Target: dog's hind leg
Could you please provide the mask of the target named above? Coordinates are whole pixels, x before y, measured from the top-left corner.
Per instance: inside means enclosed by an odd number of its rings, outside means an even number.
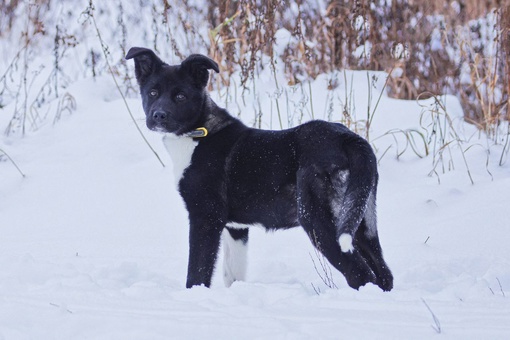
[[[357,249],[347,252],[343,252],[335,237],[335,233],[331,224],[328,228],[324,228],[325,221],[309,222],[301,219],[302,225],[313,244],[326,258],[332,265],[344,275],[349,286],[355,289],[358,289],[368,283],[376,283],[376,277],[360,253]]]
[[[244,281],[246,276],[247,259],[248,228],[240,229],[226,227],[222,235],[224,258],[224,262],[223,267],[224,273],[223,275],[225,286],[230,287],[234,281]]]
[[[374,236],[368,236],[366,232],[366,223],[364,219],[361,223],[360,227],[357,231],[354,240],[354,245],[359,251],[376,276],[376,283],[383,291],[390,291],[393,287],[393,276],[388,266],[383,258],[381,246],[377,234]]]
[[[369,199],[374,185],[370,180],[356,174],[351,174],[350,170],[342,170],[334,172],[331,176],[331,184],[330,205],[337,233],[338,242],[341,248],[343,253],[352,252],[354,249],[353,240],[367,209]]]
[[[354,242],[355,247],[358,248],[361,254],[376,276],[376,283],[383,291],[390,291],[393,287],[393,276],[388,266],[384,260],[380,243],[377,231],[376,223],[375,190],[374,190],[369,199],[365,215],[355,235]]]
[[[305,230],[314,245],[326,258],[332,265],[344,275],[350,287],[357,289],[369,282],[376,283],[376,277],[358,250],[354,247],[352,243],[341,246],[338,240],[338,231],[331,205],[331,197],[333,193],[333,182],[332,177],[335,170],[330,171],[317,167],[298,171],[298,218],[300,223]]]

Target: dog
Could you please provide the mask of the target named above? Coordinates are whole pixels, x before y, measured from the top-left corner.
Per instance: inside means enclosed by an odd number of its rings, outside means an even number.
[[[349,286],[358,289],[368,283],[377,284],[384,292],[393,289],[393,275],[384,260],[376,226],[376,192],[378,180],[377,160],[368,142],[341,124],[316,120],[282,131],[261,130],[248,127],[213,102],[206,89],[209,79],[209,69],[219,73],[218,63],[207,57],[197,54],[190,55],[179,65],[167,65],[151,49],[134,47],[127,52],[126,59],[134,59],[136,80],[139,86],[148,129],[165,133],[163,141],[173,161],[175,179],[189,215],[189,256],[186,288],[198,285],[210,286],[222,237],[224,252],[224,281],[228,287],[235,281],[244,280],[246,273],[246,255],[249,226],[261,226],[268,230],[285,229],[300,226],[304,229],[313,244],[337,270],[343,274]]]

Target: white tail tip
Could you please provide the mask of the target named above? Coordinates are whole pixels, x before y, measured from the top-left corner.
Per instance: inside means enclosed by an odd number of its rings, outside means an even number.
[[[352,237],[350,234],[344,233],[339,238],[339,242],[342,252],[346,253],[349,252],[353,252],[354,249],[352,241]]]

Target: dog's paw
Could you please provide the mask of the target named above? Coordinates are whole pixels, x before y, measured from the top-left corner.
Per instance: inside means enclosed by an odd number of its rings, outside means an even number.
[[[393,276],[390,270],[385,266],[383,268],[383,273],[377,277],[377,279],[376,284],[384,291],[391,291],[393,288]]]
[[[355,250],[352,257],[351,268],[344,274],[346,279],[349,286],[354,289],[359,290],[359,288],[369,283],[377,284],[377,277],[364,260]]]

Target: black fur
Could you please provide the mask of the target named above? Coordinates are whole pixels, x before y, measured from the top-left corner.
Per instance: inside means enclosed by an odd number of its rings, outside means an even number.
[[[209,77],[208,70],[219,72],[218,65],[212,60],[202,55],[191,55],[179,65],[166,65],[150,49],[132,48],[125,58],[134,58],[136,75],[139,85],[148,128],[187,138],[187,134],[200,127],[205,127],[209,132],[208,137],[197,139],[191,161],[179,183],[179,189],[189,213],[190,227],[190,248],[187,287],[195,285],[210,285],[220,243],[221,234],[225,227],[234,239],[248,242],[248,229],[232,229],[232,223],[248,225],[261,224],[268,229],[278,229],[302,226],[315,246],[320,250],[333,266],[343,273],[349,285],[356,289],[371,281],[387,292],[393,288],[393,277],[383,258],[376,227],[375,200],[378,177],[376,159],[370,146],[366,141],[342,125],[316,120],[284,131],[268,131],[249,128],[212,102],[205,88]],[[352,248],[348,241],[342,250],[339,240],[341,235],[352,236]]]

